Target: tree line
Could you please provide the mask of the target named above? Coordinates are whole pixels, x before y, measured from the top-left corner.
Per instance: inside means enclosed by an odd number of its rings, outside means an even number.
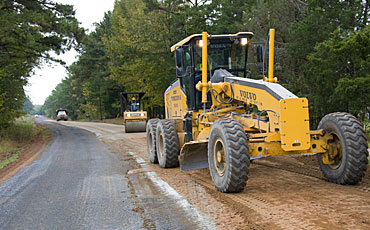
[[[62,63],[63,62],[52,57],[51,53],[59,54],[64,52],[77,45],[79,41],[85,34],[83,29],[79,27],[78,22],[74,16],[74,11],[72,6],[60,4],[46,0],[2,0],[0,3],[0,20],[1,24],[0,29],[0,129],[5,127],[18,116],[22,115],[22,109],[26,98],[23,87],[27,84],[28,78],[32,75],[34,68],[38,66],[43,62],[57,61]]]
[[[370,112],[370,38],[369,16],[370,1],[356,0],[341,1],[337,0],[322,1],[318,0],[175,0],[116,0],[113,11],[106,13],[104,19],[96,24],[95,31],[78,39],[80,55],[77,61],[68,67],[68,77],[60,83],[47,99],[43,107],[48,115],[53,115],[57,107],[68,108],[73,119],[115,117],[120,110],[119,91],[146,91],[147,104],[151,106],[163,105],[163,92],[175,78],[174,56],[170,51],[170,46],[190,35],[204,31],[214,34],[236,33],[240,31],[250,31],[254,33],[254,41],[266,42],[268,29],[276,28],[275,59],[275,74],[283,86],[299,96],[309,97],[310,105],[310,114],[315,124],[327,113],[338,111],[348,111],[364,119]],[[23,73],[20,80],[26,80]],[[72,40],[78,38],[73,33]],[[51,2],[46,0],[37,2]]]

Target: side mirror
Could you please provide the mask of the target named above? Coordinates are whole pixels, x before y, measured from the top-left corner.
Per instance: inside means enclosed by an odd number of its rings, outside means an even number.
[[[183,77],[183,68],[181,67],[177,67],[176,70],[176,76],[179,78]]]
[[[257,67],[258,69],[258,73],[263,74],[264,74],[264,68],[263,63],[258,63]]]
[[[182,77],[183,75],[184,59],[184,52],[183,48],[179,48],[175,50],[175,59],[176,69],[176,73],[177,77]]]
[[[262,45],[258,45],[257,48],[257,61],[258,63],[262,63],[263,61],[263,57],[264,59],[263,54],[263,49]]]

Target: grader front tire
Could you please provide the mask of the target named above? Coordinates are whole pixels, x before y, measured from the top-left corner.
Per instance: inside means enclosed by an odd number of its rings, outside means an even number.
[[[158,161],[161,168],[168,168],[177,167],[179,164],[178,158],[179,152],[179,142],[175,127],[171,120],[160,120],[157,125],[156,134],[156,140],[157,144],[156,145]]]
[[[156,146],[156,132],[157,124],[159,120],[157,119],[150,119],[147,124],[146,131],[146,136],[147,150],[149,161],[154,164],[158,163],[158,160]]]
[[[248,141],[242,126],[239,122],[233,119],[227,119],[226,118],[215,121],[211,128],[208,146],[208,159],[211,176],[217,190],[221,192],[240,192],[244,190],[248,179],[249,167],[250,160],[249,155]]]
[[[317,157],[323,175],[327,181],[339,184],[347,185],[353,185],[359,183],[365,174],[368,162],[368,154],[366,136],[361,125],[355,117],[348,113],[339,112],[326,115],[319,123],[318,129],[322,129],[333,137],[332,140],[328,140],[328,153],[323,154],[318,154]],[[326,154],[331,164],[324,164],[323,160]]]

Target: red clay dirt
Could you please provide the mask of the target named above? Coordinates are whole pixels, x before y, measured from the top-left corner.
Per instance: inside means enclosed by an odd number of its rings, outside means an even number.
[[[17,173],[21,168],[28,165],[33,161],[38,158],[38,157],[44,150],[47,144],[50,140],[51,139],[42,139],[42,137],[39,137],[35,142],[25,144],[25,145],[21,148],[22,150],[17,159],[9,164],[5,167],[1,169],[0,170],[0,184]]]
[[[345,186],[329,183],[324,180],[316,160],[316,156],[290,156],[277,157],[254,160],[251,165],[248,183],[246,189],[240,194],[227,194],[216,191],[209,173],[209,169],[181,172],[179,168],[169,169],[162,169],[158,165],[150,164],[146,153],[145,133],[134,133],[130,134],[124,134],[114,141],[110,140],[104,140],[113,146],[115,150],[122,153],[129,152],[134,152],[147,161],[150,165],[149,170],[156,172],[159,176],[186,198],[202,212],[208,215],[217,225],[221,229],[337,229],[370,229],[370,180],[369,170],[362,182],[355,186]]]

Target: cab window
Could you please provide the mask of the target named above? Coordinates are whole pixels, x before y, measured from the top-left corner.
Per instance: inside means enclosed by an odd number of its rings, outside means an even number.
[[[186,96],[186,102],[189,109],[190,107],[191,100],[190,89],[191,67],[191,55],[190,48],[188,45],[187,47],[183,47],[184,51],[184,77],[180,79],[181,83],[181,87]]]

